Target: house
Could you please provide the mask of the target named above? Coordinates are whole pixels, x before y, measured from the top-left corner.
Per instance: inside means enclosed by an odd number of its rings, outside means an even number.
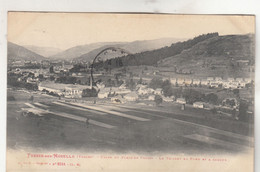
[[[110,92],[111,91],[107,90],[101,89],[103,90],[100,90],[98,94],[98,98],[105,99],[103,98],[108,98],[108,96]]]
[[[212,77],[207,77],[207,79],[209,82],[214,81],[214,78]]]
[[[205,79],[202,79],[201,81],[201,85],[207,86],[209,83],[209,81]]]
[[[76,77],[78,75],[76,73],[72,73],[72,75],[70,76]]]
[[[122,84],[119,88],[120,89],[126,89],[126,84]]]
[[[236,89],[234,88],[239,88],[240,84],[238,81],[234,81],[230,83],[230,88]]]
[[[107,92],[102,92],[104,91],[98,93],[98,98],[102,99],[107,98],[108,98],[109,93]]]
[[[204,103],[202,102],[194,102],[193,105],[193,107],[198,108],[204,108]]]
[[[117,96],[111,98],[111,102],[114,103],[124,103],[124,100],[121,95],[117,95]]]
[[[148,98],[148,100],[153,101],[155,100],[155,95],[150,95]]]
[[[97,88],[101,89],[105,88],[105,84],[103,83],[98,83],[96,84]]]
[[[247,83],[244,81],[243,81],[238,84],[240,84],[240,88],[244,88],[245,87]]]
[[[222,77],[216,77],[215,80],[215,82],[219,84],[223,84],[223,80]]]
[[[154,90],[154,94],[157,95],[162,95],[162,89],[160,88],[156,88],[158,89]]]
[[[39,83],[38,88],[39,91],[45,91],[52,92],[59,95],[64,95],[65,90],[64,92],[66,86],[68,85],[66,84],[60,84],[49,81],[46,81]]]
[[[182,104],[186,104],[186,100],[183,98],[177,98],[176,102]]]
[[[195,85],[200,85],[200,79],[193,79],[193,80],[192,84]]]
[[[75,85],[72,85],[65,87],[65,97],[72,98],[81,98],[82,96],[82,94],[83,88],[81,88]]]
[[[222,83],[222,87],[228,89],[230,84],[230,82],[228,81],[223,81]]]
[[[239,82],[239,83],[243,82],[243,78],[237,78],[234,80]]]
[[[132,92],[128,94],[123,97],[128,101],[136,101],[138,99],[138,95],[134,92]]]
[[[188,78],[186,78],[184,82],[185,85],[191,85],[192,83],[192,79]]]
[[[236,79],[233,78],[227,78],[227,81],[232,82]]]
[[[181,86],[184,86],[185,82],[186,81],[182,78],[178,78],[177,80],[177,84]]]
[[[126,89],[120,89],[120,88],[116,90],[112,90],[117,94],[118,94],[122,95],[127,94],[131,92],[131,90],[124,88]]]
[[[137,89],[142,88],[143,88],[143,89],[147,87],[146,85],[139,84],[137,85],[136,86]]]
[[[38,78],[34,78],[28,77],[26,81],[28,83],[36,83],[40,80]]]
[[[244,81],[247,83],[251,83],[252,79],[250,78],[244,78]]]
[[[249,60],[245,60],[241,59],[242,60],[237,60],[236,62],[238,67],[239,66],[248,66],[250,62]]]
[[[150,90],[145,87],[140,87],[137,91],[139,95],[144,95],[149,94],[149,92]]]
[[[239,107],[239,103],[236,98],[227,98],[223,100],[222,103],[223,106],[234,108],[238,108]]]
[[[222,81],[222,77],[215,77],[215,81],[218,81],[216,82],[221,81]]]
[[[172,85],[176,85],[177,79],[176,78],[172,78],[171,77],[170,82]]]
[[[168,97],[162,96],[163,101],[166,102],[173,102],[174,98],[175,97]]]
[[[219,83],[218,85],[218,83],[214,81],[215,82],[211,82],[209,83],[210,87],[214,88],[218,88]]]

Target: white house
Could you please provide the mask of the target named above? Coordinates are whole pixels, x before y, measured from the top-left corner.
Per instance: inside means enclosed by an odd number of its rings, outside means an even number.
[[[74,98],[80,98],[82,97],[82,93],[83,89],[76,86],[71,85],[66,87],[65,88],[65,97]]]
[[[176,102],[182,104],[186,104],[186,100],[183,98],[177,98]]]
[[[200,79],[193,79],[193,83],[192,81],[193,85],[199,85],[200,83]]]
[[[155,95],[162,95],[162,89],[161,88],[157,88],[154,92]]]
[[[102,89],[100,89],[100,91],[98,93],[98,98],[103,98],[101,99],[105,98],[108,98],[109,93],[111,92],[112,88],[108,88],[106,87]]]
[[[236,79],[233,78],[227,78],[227,81],[232,82]]]
[[[145,95],[149,93],[148,89],[144,88],[139,88],[137,91],[139,95]]]
[[[44,90],[55,93],[59,95],[62,95],[66,92],[64,91],[66,86],[69,86],[66,84],[60,84],[49,81],[44,81],[40,83],[39,82],[38,89],[39,91],[43,91]]]
[[[223,84],[223,80],[222,77],[216,77],[215,80],[215,82],[219,84]]]
[[[126,89],[126,84],[123,84],[118,88],[122,89]]]
[[[204,103],[202,102],[194,102],[193,105],[193,107],[198,108],[204,108]]]
[[[243,82],[243,78],[236,78],[235,80],[239,82],[239,83],[242,82]]]
[[[236,89],[234,88],[239,88],[240,84],[238,81],[234,81],[229,84],[230,86],[230,88]]]
[[[244,88],[245,87],[247,83],[245,81],[241,81],[243,82],[240,82],[240,88]]]
[[[176,85],[177,79],[176,78],[172,78],[171,77],[170,82],[172,85]]]
[[[155,100],[155,95],[150,95],[148,98],[148,100],[153,101]]]
[[[215,81],[222,81],[222,77],[215,77]]]
[[[191,85],[192,83],[192,79],[188,78],[186,78],[184,82],[185,85]]]
[[[209,81],[205,79],[202,79],[201,81],[201,85],[205,85],[204,86],[209,84]]]
[[[247,83],[249,83],[253,80],[250,78],[244,78],[244,81]]]
[[[219,84],[215,81],[214,82],[210,82],[209,85],[214,88],[217,88]]]
[[[185,82],[186,81],[182,78],[178,78],[177,80],[177,84],[181,86],[183,86]]]
[[[138,95],[134,92],[132,92],[128,94],[123,97],[128,101],[136,101],[138,99]]]
[[[175,97],[168,97],[162,96],[163,101],[166,102],[173,102],[174,98]]]
[[[230,84],[230,82],[228,81],[223,81],[222,83],[222,87],[228,89]]]
[[[127,94],[131,92],[131,90],[127,89],[118,89],[116,90],[112,90],[117,94],[118,94],[122,95]]]
[[[111,98],[111,102],[116,103],[124,103],[124,100],[121,95],[117,95],[117,96]]]
[[[214,78],[212,77],[207,77],[207,80],[210,81],[214,81]]]

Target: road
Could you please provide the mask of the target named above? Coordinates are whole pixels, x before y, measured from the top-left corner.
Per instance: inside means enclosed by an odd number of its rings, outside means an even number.
[[[68,102],[57,100],[52,101],[42,101],[32,102],[15,107],[15,103],[8,103],[8,130],[7,139],[8,147],[15,149],[29,149],[29,148],[49,150],[70,149],[80,151],[113,151],[122,153],[127,152],[133,152],[156,153],[160,152],[175,153],[187,153],[191,154],[204,153],[234,153],[253,150],[253,138],[248,136],[243,135],[206,126],[186,119],[190,119],[190,115],[182,119],[178,115],[148,108],[143,108],[136,106],[129,106],[117,104],[96,104],[72,102]],[[46,110],[48,110],[44,118],[28,118],[20,117],[12,118],[11,114],[18,113],[20,106],[27,107],[32,106]],[[198,120],[206,120],[197,116]],[[88,119],[88,125],[83,121]]]

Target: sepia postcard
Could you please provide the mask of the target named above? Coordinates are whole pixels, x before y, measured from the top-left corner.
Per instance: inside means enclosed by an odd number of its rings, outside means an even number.
[[[237,172],[254,171],[254,140],[255,54],[255,15],[192,15],[125,13],[65,13],[43,12],[8,12],[7,87],[7,132],[6,165],[8,171],[140,171],[233,171]]]

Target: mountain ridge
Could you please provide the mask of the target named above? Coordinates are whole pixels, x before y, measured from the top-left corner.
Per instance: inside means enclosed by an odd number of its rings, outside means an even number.
[[[90,57],[87,55],[88,53],[93,54],[93,52],[91,53],[89,52],[102,48],[100,47],[116,46],[127,50],[133,53],[138,53],[138,52],[150,50],[160,48],[165,46],[170,45],[173,43],[185,39],[171,38],[159,38],[161,39],[147,40],[140,40],[129,42],[103,42],[88,44],[83,45],[75,46],[55,55],[48,57],[51,59],[70,59],[68,60],[77,59],[85,59],[81,57],[86,57],[86,59],[91,58],[93,59],[95,57]]]
[[[16,60],[33,61],[39,61],[47,59],[45,57],[38,54],[24,47],[11,42],[8,42],[7,50],[7,54],[8,60]]]

